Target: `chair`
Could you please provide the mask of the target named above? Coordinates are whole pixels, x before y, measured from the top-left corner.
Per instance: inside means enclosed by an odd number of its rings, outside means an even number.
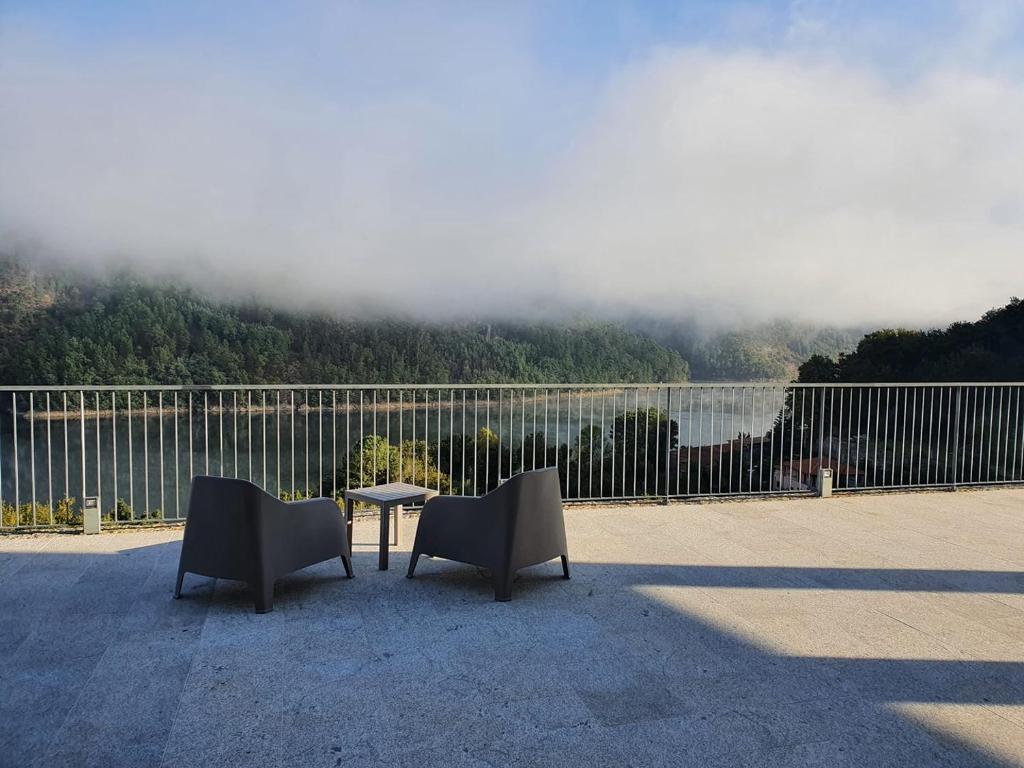
[[[510,601],[512,580],[517,570],[560,557],[565,579],[570,576],[559,479],[557,468],[528,471],[515,476],[483,497],[437,496],[425,502],[419,520],[407,575],[412,579],[420,555],[428,555],[470,564],[489,569],[493,580],[496,601]]]
[[[174,596],[180,598],[184,575],[188,572],[216,578],[247,581],[254,597],[256,614],[273,610],[273,586],[277,579],[291,572],[334,557],[341,557],[348,579],[353,577],[348,538],[343,515],[332,499],[316,499],[285,503],[245,480],[203,476],[197,476],[193,480]]]

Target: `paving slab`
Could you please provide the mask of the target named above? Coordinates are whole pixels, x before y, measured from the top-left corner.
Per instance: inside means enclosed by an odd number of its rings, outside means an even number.
[[[271,614],[255,615],[245,584],[188,575],[182,601],[171,600],[182,529],[138,529],[98,535],[0,536],[0,766],[540,766],[1007,766],[1024,764],[1024,489],[989,490],[643,506],[566,508],[573,580],[563,581],[557,561],[520,573],[511,603],[495,604],[488,575],[476,568],[425,558],[412,582],[403,577],[409,550],[397,549],[391,572],[377,571],[374,520],[356,522],[355,579],[345,579],[340,562],[327,561],[280,580]],[[404,520],[410,543],[415,517]]]

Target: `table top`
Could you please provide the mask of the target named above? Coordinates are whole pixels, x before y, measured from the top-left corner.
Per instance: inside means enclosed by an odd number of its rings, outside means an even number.
[[[381,503],[392,504],[416,503],[438,495],[438,490],[398,482],[365,488],[345,490],[345,499],[350,500],[381,504]]]

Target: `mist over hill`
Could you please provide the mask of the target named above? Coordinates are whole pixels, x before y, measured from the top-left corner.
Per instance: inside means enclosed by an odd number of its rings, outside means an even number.
[[[710,330],[692,322],[644,319],[610,321],[590,318],[532,322],[521,320],[431,323],[405,318],[348,319],[317,312],[288,311],[258,302],[211,298],[181,283],[146,279],[130,273],[102,276],[10,258],[0,263],[0,384],[152,383],[386,383],[607,382],[789,379],[801,362],[814,353],[833,355],[854,348],[855,333],[779,322],[735,330]]]

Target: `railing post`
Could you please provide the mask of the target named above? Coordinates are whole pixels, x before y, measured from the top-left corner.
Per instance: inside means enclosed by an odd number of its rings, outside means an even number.
[[[664,498],[663,503],[668,506],[670,498],[670,474],[672,447],[671,444],[671,419],[672,389],[670,384],[667,388],[666,420],[665,461],[665,473],[664,471],[665,485]]]

